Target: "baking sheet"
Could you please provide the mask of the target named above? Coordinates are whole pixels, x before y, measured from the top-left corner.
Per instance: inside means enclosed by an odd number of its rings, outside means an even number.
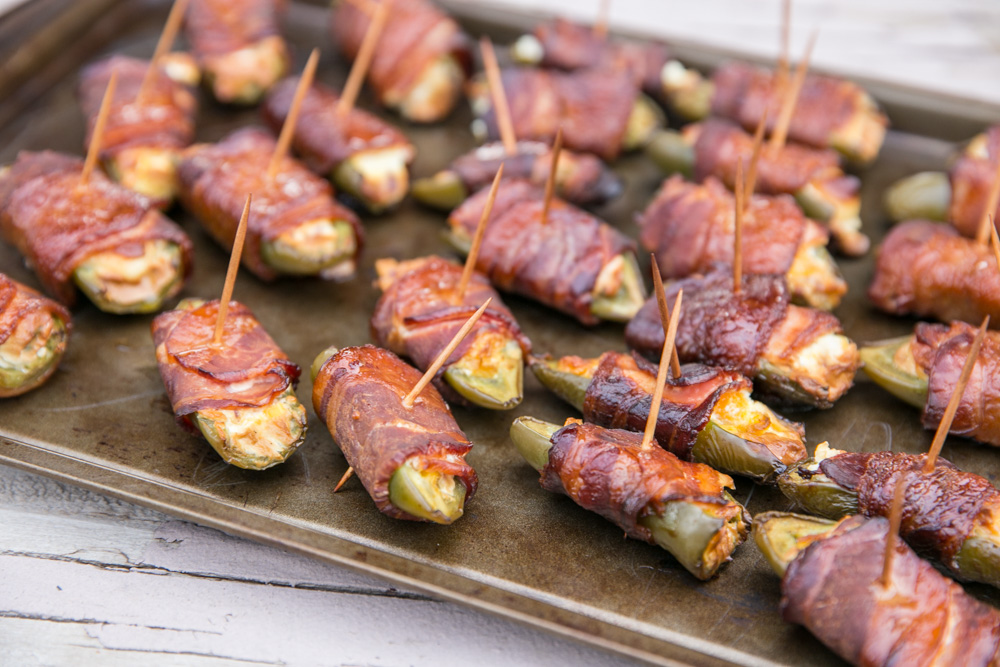
[[[297,392],[308,408],[311,427],[306,443],[286,464],[264,472],[245,471],[224,464],[206,443],[177,429],[156,368],[147,316],[113,317],[83,303],[74,310],[75,330],[67,356],[52,380],[39,391],[0,403],[0,460],[230,532],[386,577],[400,583],[660,664],[725,665],[842,664],[806,632],[778,620],[779,583],[752,543],[745,543],[715,580],[698,583],[663,550],[625,538],[617,527],[538,486],[538,475],[520,459],[506,435],[513,417],[527,414],[557,422],[574,413],[528,377],[524,404],[508,413],[456,409],[456,417],[476,446],[468,458],[479,474],[481,486],[460,522],[448,527],[394,521],[379,514],[359,483],[351,482],[336,497],[331,490],[348,466],[311,409],[311,382],[305,376]],[[367,241],[358,277],[345,285],[294,279],[266,285],[244,271],[236,283],[235,298],[250,306],[290,357],[305,368],[325,346],[368,343],[368,320],[379,294],[370,286],[377,257],[407,258],[448,251],[440,237],[445,217],[408,202],[393,215],[366,219]],[[105,53],[117,51],[145,57],[152,52],[168,3],[135,1],[118,3],[63,54],[34,61],[39,79],[53,82],[33,95],[14,95],[1,102],[0,163],[9,163],[20,149],[51,149],[80,154],[84,125],[73,97],[76,67]],[[806,423],[809,446],[826,439],[838,448],[918,452],[927,449],[932,435],[919,428],[917,411],[897,402],[860,376],[858,384],[832,411],[791,414]],[[505,298],[539,352],[595,356],[608,349],[624,349],[620,324],[585,329],[565,317],[521,298]],[[864,175],[864,211],[869,233],[878,238],[884,230],[877,199],[888,182],[919,169],[942,169],[951,145],[922,137],[892,133],[881,158]],[[863,294],[873,268],[869,258],[839,261],[852,289],[838,312],[849,335],[861,342],[911,332],[913,320],[880,317],[867,304]],[[295,46],[297,70],[313,46],[324,49],[317,78],[339,88],[347,72],[327,37],[325,8],[292,4],[286,31]],[[444,125],[405,128],[418,147],[415,177],[430,175],[473,145],[464,107]],[[631,156],[616,166],[628,185],[624,197],[598,210],[600,215],[635,237],[633,214],[647,203],[662,177],[640,156]],[[196,243],[196,271],[181,296],[218,297],[229,256],[211,242],[190,216],[176,209],[171,213]],[[256,111],[222,108],[203,97],[197,139],[210,142],[239,126],[258,122]],[[943,453],[958,466],[997,479],[996,452],[952,438]],[[752,513],[791,506],[777,491],[739,481],[735,495]],[[900,104],[889,109],[898,125],[919,128],[926,118],[940,118],[939,100],[916,97],[917,107]],[[10,246],[1,246],[0,269],[29,284],[39,285]],[[502,44],[513,34],[489,15],[469,24],[474,33],[486,29]],[[687,59],[706,63],[719,56],[690,46],[680,51]],[[976,585],[969,590],[998,605],[1000,593]],[[359,104],[374,108],[367,92]],[[973,124],[956,116],[959,128]]]

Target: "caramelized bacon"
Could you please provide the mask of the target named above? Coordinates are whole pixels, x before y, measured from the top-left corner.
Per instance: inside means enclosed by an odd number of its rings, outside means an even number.
[[[803,625],[833,651],[852,664],[877,666],[902,665],[995,665],[1000,659],[1000,613],[967,595],[959,585],[941,575],[904,544],[897,541],[889,585],[883,589],[881,581],[882,563],[889,521],[856,516],[846,520],[827,536],[811,544],[790,564],[782,581],[781,614],[786,621]]]
[[[70,313],[58,303],[41,295],[34,290],[0,273],[0,347],[4,344],[15,332],[22,323],[29,327],[28,331],[38,330],[52,332],[51,323],[52,318],[58,318],[63,324],[68,334],[72,327]],[[44,383],[57,368],[58,358],[46,370],[33,380],[12,389],[6,389],[0,385],[0,398],[17,396]],[[63,353],[66,344],[64,340],[55,352],[57,357]]]
[[[541,486],[546,490],[567,495],[583,508],[593,511],[620,527],[630,536],[654,544],[651,531],[637,521],[648,512],[658,510],[671,500],[682,500],[728,507],[731,517],[743,513],[748,520],[741,505],[727,501],[725,489],[732,486],[731,478],[703,464],[685,462],[660,447],[641,448],[642,434],[583,423],[569,423],[551,437],[552,446],[547,463],[541,474]]]
[[[219,300],[212,300],[192,310],[176,310],[164,312],[155,318],[151,327],[160,373],[179,424],[194,432],[189,415],[200,410],[215,409],[230,409],[266,406],[297,381],[301,369],[289,360],[248,308],[234,300],[230,305],[221,342],[217,345],[212,343],[219,307]]]
[[[986,200],[996,173],[996,162],[1000,153],[1000,126],[993,126],[986,131],[983,149],[987,155],[973,155],[963,151],[950,169],[951,197],[949,217],[953,225],[965,236],[976,237]],[[994,218],[1000,218],[1000,208],[994,212]]]
[[[308,167],[319,174],[327,176],[340,164],[356,153],[393,146],[405,146],[413,150],[409,141],[401,131],[370,113],[355,107],[343,115],[337,112],[338,93],[317,82],[307,92],[302,101],[299,120],[293,137],[292,146]],[[262,108],[262,114],[267,124],[276,132],[280,130],[290,109],[298,82],[297,76],[280,81],[270,92]]]
[[[591,313],[592,293],[601,269],[613,258],[634,248],[633,243],[621,233],[595,217],[557,199],[553,199],[546,223],[541,225],[542,191],[524,180],[504,180],[500,184],[489,222],[484,233],[477,266],[500,289],[528,296],[575,317],[584,324],[593,325],[600,321]],[[470,198],[452,213],[449,223],[472,237],[486,202],[488,191],[484,189]]]
[[[72,281],[73,271],[86,259],[101,252],[112,251],[125,256],[139,256],[145,241],[163,240],[175,243],[181,248],[183,266],[188,273],[192,265],[192,244],[181,229],[157,210],[151,208],[148,199],[108,180],[103,174],[94,172],[86,184],[80,183],[83,162],[77,158],[45,150],[39,153],[21,152],[7,174],[0,176],[0,229],[5,239],[16,247],[33,267],[46,290],[69,307],[75,302],[76,291]]]
[[[934,317],[941,320],[960,320],[978,323],[988,314],[995,327],[1000,326],[1000,271],[988,245],[981,245],[961,236],[950,226],[924,221],[908,221],[895,226],[885,238],[877,254],[875,275],[867,295],[877,307],[889,313],[899,315],[908,314]]]
[[[217,241],[227,248],[232,246],[248,192],[254,193],[242,261],[247,268],[263,280],[274,280],[279,273],[266,264],[261,255],[261,241],[272,241],[282,233],[306,222],[320,219],[341,220],[350,223],[358,240],[355,256],[360,252],[361,227],[356,216],[333,199],[333,190],[328,181],[314,174],[292,158],[284,158],[274,179],[267,178],[267,169],[275,147],[275,139],[263,129],[250,127],[235,131],[217,144],[197,144],[186,150],[179,169],[181,186],[180,197],[184,205],[198,218]]]
[[[388,351],[370,345],[341,349],[325,363],[314,381],[313,402],[316,413],[327,426],[336,442],[380,511],[394,518],[420,520],[392,505],[389,500],[389,481],[398,467],[412,457],[418,457],[423,466],[456,476],[466,489],[466,501],[475,493],[478,482],[476,473],[463,459],[472,447],[434,386],[427,386],[409,410],[403,406],[402,401],[420,378],[422,374]]]

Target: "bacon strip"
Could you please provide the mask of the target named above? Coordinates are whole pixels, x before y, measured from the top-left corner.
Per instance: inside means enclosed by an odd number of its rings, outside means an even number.
[[[409,410],[401,402],[420,378],[422,374],[388,351],[370,345],[341,349],[325,363],[314,381],[313,402],[316,413],[329,429],[339,447],[381,512],[391,517],[412,520],[419,519],[394,507],[389,500],[389,482],[396,469],[413,456],[424,469],[435,469],[454,476],[466,487],[466,501],[474,495],[478,482],[477,474],[463,459],[472,446],[462,432],[444,401],[433,386],[427,386]]]
[[[372,338],[381,346],[411,359],[418,368],[426,371],[474,311],[491,296],[493,301],[470,332],[449,357],[435,378],[435,386],[453,403],[468,404],[442,380],[442,375],[449,365],[459,360],[468,350],[480,332],[495,331],[519,344],[526,359],[531,352],[530,342],[487,279],[482,274],[474,273],[461,300],[454,299],[464,267],[437,256],[406,263],[392,279],[377,303],[371,321]]]
[[[895,226],[885,238],[877,254],[875,276],[867,294],[875,306],[889,313],[899,315],[908,314],[933,317],[942,320],[960,320],[978,323],[988,314],[995,328],[1000,326],[1000,274],[990,248],[963,237],[951,226],[924,221],[908,221]]]
[[[683,500],[726,507],[724,519],[743,515],[745,521],[749,519],[741,505],[727,499],[724,494],[726,488],[732,488],[733,483],[730,477],[703,464],[685,462],[660,447],[641,448],[642,434],[583,423],[569,423],[552,436],[548,462],[541,473],[540,485],[546,490],[567,495],[582,507],[598,514],[621,528],[631,537],[654,544],[652,533],[638,522],[639,518],[673,500]]]
[[[541,223],[542,191],[524,180],[505,180],[500,184],[489,222],[484,233],[477,266],[500,289],[530,297],[575,317],[583,324],[594,325],[600,321],[590,311],[593,289],[602,268],[616,256],[634,249],[634,244],[620,232],[593,216],[557,199],[553,199],[545,225]],[[462,229],[469,237],[473,235],[488,197],[488,190],[482,190],[453,211],[449,221],[452,227]]]
[[[195,432],[190,416],[200,410],[263,407],[296,383],[300,374],[299,366],[290,361],[247,307],[233,300],[230,305],[221,342],[217,346],[212,343],[220,302],[214,299],[192,310],[173,310],[162,313],[153,320],[151,328],[159,370],[178,423],[190,431]]]
[[[923,411],[922,421],[925,428],[935,430],[940,422],[960,375],[973,340],[977,332],[976,327],[962,322],[953,322],[948,325],[919,323],[916,327],[914,341],[911,346],[915,361],[928,376],[928,398]],[[1000,332],[990,331],[985,337],[949,432],[1000,447]]]
[[[394,0],[366,77],[381,104],[391,107],[398,105],[410,91],[425,68],[441,56],[453,56],[467,76],[471,69],[471,55],[468,38],[455,21],[431,3],[424,0]],[[340,2],[333,10],[331,25],[332,34],[345,56],[352,60],[357,56],[371,18],[359,5],[364,3]]]
[[[68,334],[72,328],[70,313],[58,303],[41,295],[34,290],[0,272],[0,345],[4,344],[14,333],[20,324],[27,321],[33,330],[44,325],[46,320],[50,321],[54,318],[59,318],[64,325]],[[52,374],[58,365],[56,360],[44,373],[29,384],[9,390],[0,387],[0,398],[10,397],[22,394],[44,383]],[[66,345],[64,341],[56,353],[57,360],[63,354]]]
[[[988,194],[996,173],[996,163],[1000,154],[1000,126],[992,126],[985,133],[984,149],[987,156],[971,155],[966,151],[959,155],[949,172],[951,187],[951,198],[949,216],[952,223],[964,236],[976,237]],[[994,219],[1000,218],[1000,206],[994,213]]]
[[[352,226],[358,241],[355,258],[360,251],[362,231],[356,215],[333,199],[333,190],[328,181],[316,175],[294,159],[285,157],[274,179],[267,178],[267,169],[276,144],[274,138],[263,129],[250,127],[235,131],[216,144],[197,144],[186,150],[179,168],[181,201],[205,226],[211,235],[223,246],[231,249],[248,192],[253,194],[242,263],[262,280],[274,280],[279,273],[266,264],[261,255],[261,241],[272,241],[283,233],[309,221],[324,219],[344,221]]]
[[[735,229],[733,196],[719,180],[709,175],[703,184],[690,183],[678,174],[665,181],[652,201],[638,218],[641,245],[655,254],[664,278],[678,278],[709,270],[716,262],[732,263]],[[805,217],[789,196],[766,197],[754,196],[743,218],[742,252],[744,272],[748,273],[785,274],[791,267],[797,251],[805,238],[828,238],[827,230]]]
[[[609,162],[615,160],[621,152],[628,121],[638,93],[636,85],[627,77],[620,76],[620,72],[605,70],[583,70],[567,73],[529,68],[506,68],[501,71],[504,90],[507,95],[516,136],[522,139],[538,140],[552,145],[558,129],[562,128],[564,146],[577,151],[594,153]],[[492,107],[483,118],[493,140],[500,137]]]
[[[192,264],[192,244],[184,232],[158,210],[151,209],[149,200],[108,180],[103,174],[93,173],[86,184],[79,184],[83,162],[77,158],[45,150],[39,153],[21,152],[7,174],[0,176],[0,229],[5,239],[19,250],[33,267],[46,290],[65,305],[70,306],[75,302],[76,290],[72,280],[73,271],[84,261],[95,254],[110,251],[126,256],[135,256],[141,253],[143,242],[158,240],[173,242],[181,248],[184,271],[189,274]]]
[[[337,112],[338,93],[317,82],[307,92],[302,101],[300,116],[293,135],[292,146],[308,167],[321,175],[328,176],[336,167],[356,153],[395,146],[407,147],[412,157],[415,153],[413,146],[400,130],[370,113],[355,107],[343,115]],[[264,121],[276,132],[280,130],[289,112],[298,82],[298,77],[290,77],[281,81],[271,90],[262,107]]]
[[[883,589],[881,582],[882,562],[889,521],[852,516],[824,538],[808,546],[790,565],[782,581],[781,614],[786,621],[803,625],[833,651],[852,664],[877,666],[904,665],[995,665],[1000,658],[1000,615],[991,607],[967,595],[959,585],[941,575],[904,544],[897,542],[889,586]]]

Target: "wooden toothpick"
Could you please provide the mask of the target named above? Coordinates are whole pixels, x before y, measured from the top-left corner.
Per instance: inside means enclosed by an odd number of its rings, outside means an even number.
[[[1000,270],[1000,240],[992,214],[989,218],[989,228],[991,245],[998,268]]]
[[[560,127],[557,133],[552,150],[549,176],[546,183],[541,216],[541,225],[546,224],[549,211],[554,193],[559,159],[562,147],[562,128]]]
[[[378,41],[386,22],[390,5],[393,0],[382,0],[374,11],[374,15],[369,25],[338,102],[336,111],[340,115],[344,115],[352,109],[356,101],[366,74],[373,58]]]
[[[783,87],[787,79],[789,66],[791,6],[791,0],[783,0],[782,5],[780,47],[776,71],[776,83],[778,88]]]
[[[770,140],[770,146],[772,150],[777,150],[784,146],[797,101],[806,76],[812,51],[818,36],[818,31],[814,31],[810,39],[803,57],[796,68],[793,78],[791,87],[786,92],[778,119]]]
[[[313,81],[319,58],[319,50],[314,48],[306,64],[295,91],[292,102],[278,138],[267,169],[267,177],[270,181],[276,176],[282,160],[288,153],[294,134],[303,100]]]
[[[332,493],[337,493],[349,479],[353,476],[354,472],[354,468],[350,465],[342,477],[335,486]]]
[[[436,375],[441,366],[445,363],[455,349],[470,331],[492,301],[490,296],[466,322],[442,351],[409,393],[403,400],[402,405],[408,409],[412,408],[415,400],[427,385]]]
[[[742,233],[743,213],[745,204],[743,199],[745,186],[743,177],[742,158],[737,163],[734,211],[734,225],[733,274],[733,294],[740,295],[742,286]]]
[[[977,360],[980,348],[988,327],[991,318],[987,315],[984,319],[971,346],[958,381],[937,429],[935,436],[929,451],[923,471],[926,475],[933,472],[937,458],[942,448],[949,431],[967,383]]]
[[[673,351],[683,296],[683,289],[677,293],[669,321],[666,325],[664,343],[659,364],[655,387],[646,424],[641,446],[643,450],[649,449],[652,445],[656,427],[666,379],[666,374],[669,363],[669,358]]]
[[[762,149],[764,136],[766,129],[768,118],[768,110],[766,107],[755,132],[753,139],[751,156],[745,179],[746,182],[743,194],[744,208],[750,206],[755,189],[757,177],[758,166]]]
[[[902,517],[903,501],[905,496],[906,482],[906,472],[900,474],[895,489],[889,517],[890,524],[886,540],[886,546],[881,577],[881,584],[883,588],[887,588],[890,582],[893,559],[894,558]]]
[[[457,301],[461,302],[463,298],[474,271],[482,240],[495,200],[504,169],[503,163],[501,163],[493,182],[472,242],[455,295]]]
[[[600,0],[598,11],[592,30],[595,37],[602,40],[606,40],[608,31],[611,0]]]
[[[216,346],[221,342],[227,315],[241,258],[252,199],[252,194],[248,194],[243,212],[238,226],[233,248],[231,254],[219,307],[218,315],[212,342]]]
[[[655,255],[651,253],[651,263],[653,276],[654,288],[661,319],[661,323],[667,323],[669,320],[668,308],[662,278]],[[674,345],[670,358],[672,371],[675,378],[679,378],[681,375],[679,356]],[[664,329],[665,334],[666,336],[666,329]]]
[[[172,47],[184,16],[189,0],[175,0],[149,63],[148,68],[142,80],[135,100],[141,103],[151,84],[155,78],[159,61]]]
[[[981,216],[976,239],[979,244],[984,245],[989,241],[989,227],[993,225],[991,219],[995,212],[1000,201],[1000,159],[998,159],[996,169],[989,193],[988,194],[985,206]]]
[[[79,182],[81,185],[87,182],[96,166],[101,147],[105,128],[110,111],[117,83],[117,71],[112,71],[99,111],[91,137],[85,161]]]
[[[498,127],[505,153],[509,155],[516,153],[516,136],[510,112],[509,104],[504,89],[497,59],[491,40],[485,36],[479,41],[484,65]]]

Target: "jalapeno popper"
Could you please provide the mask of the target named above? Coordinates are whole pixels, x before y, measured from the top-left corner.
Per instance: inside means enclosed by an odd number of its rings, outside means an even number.
[[[667,278],[680,278],[699,272],[706,272],[719,262],[731,264],[733,260],[735,225],[734,197],[718,179],[709,176],[702,184],[687,182],[678,174],[666,180],[653,200],[638,217],[641,244],[655,254],[663,276]],[[829,236],[823,228],[803,215],[790,197],[757,195],[751,198],[742,217],[742,262],[746,273],[779,274],[784,276],[793,299],[799,303],[828,310],[838,305],[848,286],[826,247]]]
[[[71,319],[68,311],[56,302],[42,296],[30,288],[0,273],[0,399],[21,395],[43,384],[55,371],[65,351],[71,327]]]
[[[828,312],[791,305],[783,276],[771,274],[744,274],[740,293],[734,296],[732,275],[728,267],[721,267],[703,276],[696,276],[665,284],[669,304],[681,288],[685,296],[677,339],[679,360],[703,363],[734,370],[752,378],[757,391],[790,404],[828,408],[852,386],[854,376],[861,363],[856,345],[845,336],[836,317]],[[664,334],[655,300],[650,298],[625,329],[627,344],[648,358],[657,358],[664,341]]]
[[[463,84],[471,69],[471,56],[468,38],[455,21],[426,0],[393,0],[386,24],[379,39],[367,77],[380,104],[397,111],[406,119],[417,122],[434,122],[444,119],[453,109],[461,94]],[[374,0],[341,0],[334,8],[331,23],[333,37],[346,57],[353,60],[357,56],[378,1]]]
[[[504,68],[501,72],[502,83],[508,99],[515,134],[519,139],[539,140],[551,145],[558,131],[562,129],[565,147],[576,151],[593,153],[609,162],[615,160],[622,152],[636,149],[645,145],[655,129],[664,124],[663,112],[653,102],[641,94],[633,81],[616,71],[603,70],[587,70],[571,73],[525,68]],[[474,123],[474,130],[481,140],[499,138],[499,131],[487,84],[484,80],[470,87],[470,97],[474,111],[483,123]]]
[[[88,127],[85,144],[89,145],[104,93],[113,72],[117,72],[117,84],[110,114],[104,129],[100,155],[105,170],[112,179],[133,190],[148,197],[159,207],[169,206],[178,189],[176,170],[180,151],[193,141],[197,101],[190,86],[197,85],[199,74],[193,63],[186,67],[176,59],[174,64],[162,63],[139,99],[139,93],[143,80],[150,65],[147,61],[116,55],[85,67],[80,74],[77,93]]]
[[[464,294],[459,298],[457,294],[463,266],[433,256],[399,262],[390,258],[376,261],[378,277],[376,284],[384,293],[376,305],[371,322],[372,337],[378,345],[411,359],[420,370],[427,369],[473,312],[489,298],[493,298],[490,306],[439,372],[435,385],[450,402],[494,409],[511,409],[521,402],[523,391],[523,362],[531,353],[530,342],[487,279],[482,274],[474,273]]]
[[[993,328],[1000,325],[1000,273],[990,247],[961,236],[953,227],[927,221],[908,221],[893,227],[878,250],[874,277],[867,294],[876,307],[891,314],[930,317],[946,321],[955,319],[977,323],[990,314]]]
[[[204,79],[219,102],[238,104],[255,104],[269,88],[286,74],[290,66],[290,58],[287,45],[280,32],[279,15],[284,5],[283,0],[191,0],[185,19],[185,33],[202,70]]]
[[[476,267],[498,288],[530,297],[574,317],[583,324],[594,325],[601,320],[626,321],[639,310],[644,298],[644,289],[635,259],[633,242],[615,229],[591,215],[557,199],[553,199],[546,220],[542,221],[543,191],[525,180],[504,180],[500,184],[489,222],[486,227]],[[489,196],[488,188],[474,195],[453,212],[449,218],[451,241],[457,248],[467,251]]]
[[[413,196],[423,204],[451,211],[472,194],[489,185],[500,166],[504,166],[506,178],[527,180],[541,188],[550,175],[552,151],[548,144],[538,141],[518,141],[516,153],[507,154],[501,142],[491,142],[455,159],[448,168],[430,177],[414,181]],[[556,173],[555,191],[563,199],[579,206],[599,205],[620,195],[623,189],[620,179],[598,158],[587,153],[577,153],[562,148]]]
[[[455,421],[447,405],[433,386],[427,386],[409,409],[402,402],[422,374],[385,349],[367,345],[338,350],[330,348],[319,355],[313,365],[313,402],[316,413],[329,429],[336,443],[381,512],[393,518],[449,524],[462,516],[465,502],[474,495],[478,482],[477,474],[463,459],[472,446]]]
[[[745,509],[730,496],[727,489],[734,487],[731,478],[701,463],[686,463],[660,447],[642,448],[642,434],[568,420],[564,427],[521,416],[511,426],[511,439],[527,462],[541,473],[540,486],[549,491],[566,494],[581,507],[599,514],[624,530],[629,536],[665,548],[695,577],[704,580],[712,577],[747,536],[749,517]]]
[[[808,518],[770,512],[754,517],[754,538],[782,580],[781,614],[785,621],[803,625],[834,652],[852,664],[869,666],[996,665],[1000,659],[1000,613],[966,594],[959,585],[942,575],[897,539],[888,581],[883,585],[883,560],[889,528],[889,521],[855,516],[836,524],[812,521]]]
[[[245,469],[262,470],[285,461],[306,438],[306,410],[295,396],[294,389],[301,369],[288,359],[248,308],[235,301],[230,302],[221,340],[214,344],[213,337],[219,313],[219,300],[186,299],[174,310],[165,312],[155,318],[151,327],[159,369],[178,423],[188,431],[201,433],[226,462]]]
[[[357,108],[341,113],[336,106],[340,96],[323,84],[313,84],[304,97],[292,141],[293,148],[307,166],[317,173],[329,178],[342,190],[357,198],[370,212],[380,212],[399,204],[409,189],[409,166],[416,154],[415,148],[401,131],[371,114]],[[298,78],[287,78],[276,85],[269,94],[262,108],[263,117],[272,130],[279,131],[289,112],[298,82]]]
[[[877,157],[884,140],[888,120],[868,93],[855,84],[846,80],[822,75],[810,75],[805,78],[788,131],[789,140],[820,148],[832,148],[854,163],[869,163]],[[777,125],[784,96],[790,77],[778,82],[775,72],[746,63],[731,61],[715,69],[710,81],[674,60],[665,66],[663,77],[664,87],[673,109],[690,120],[700,120],[712,114],[734,120],[750,131],[754,130],[767,112],[769,132]]]
[[[777,474],[806,457],[802,425],[782,418],[764,405],[750,398],[752,382],[740,373],[690,363],[682,367],[681,377],[668,376],[655,432],[656,441],[664,448],[683,460],[704,463],[724,472],[748,476],[762,482],[772,482]],[[544,385],[583,413],[585,421],[602,426],[642,432],[646,426],[656,380],[656,367],[644,359],[616,352],[607,352],[594,360],[567,356],[557,360],[535,360],[530,368]]]
[[[274,178],[268,178],[267,173],[276,142],[268,132],[260,128],[244,128],[231,134],[216,144],[197,144],[185,150],[179,169],[181,187],[180,198],[184,206],[198,218],[214,238],[227,249],[232,247],[247,192],[254,193],[245,251],[242,256],[243,265],[262,280],[272,280],[281,275],[317,275],[326,279],[343,280],[353,276],[361,244],[362,232],[357,217],[333,199],[333,191],[329,183],[292,158],[283,157]]]
[[[114,313],[145,313],[157,311],[179,291],[192,265],[192,244],[182,230],[159,211],[152,208],[148,199],[95,173],[81,184],[83,161],[71,156],[47,151],[38,153],[21,152],[12,166],[0,170],[0,230],[6,240],[17,248],[32,266],[46,290],[65,305],[72,306],[76,297],[75,285],[101,310]]]
[[[861,232],[860,205],[860,180],[843,172],[837,154],[831,150],[813,148],[798,144],[785,144],[780,147],[764,144],[757,165],[756,190],[767,195],[787,194],[793,196],[806,215],[827,224],[837,245],[845,254],[853,256],[864,254],[869,246],[869,239]],[[657,133],[647,148],[647,153],[662,168],[670,173],[678,173],[702,183],[709,177],[720,179],[730,190],[735,187],[737,166],[742,156],[749,156],[753,149],[753,137],[736,124],[724,119],[712,118],[700,123],[689,124],[680,132],[665,130]]]

